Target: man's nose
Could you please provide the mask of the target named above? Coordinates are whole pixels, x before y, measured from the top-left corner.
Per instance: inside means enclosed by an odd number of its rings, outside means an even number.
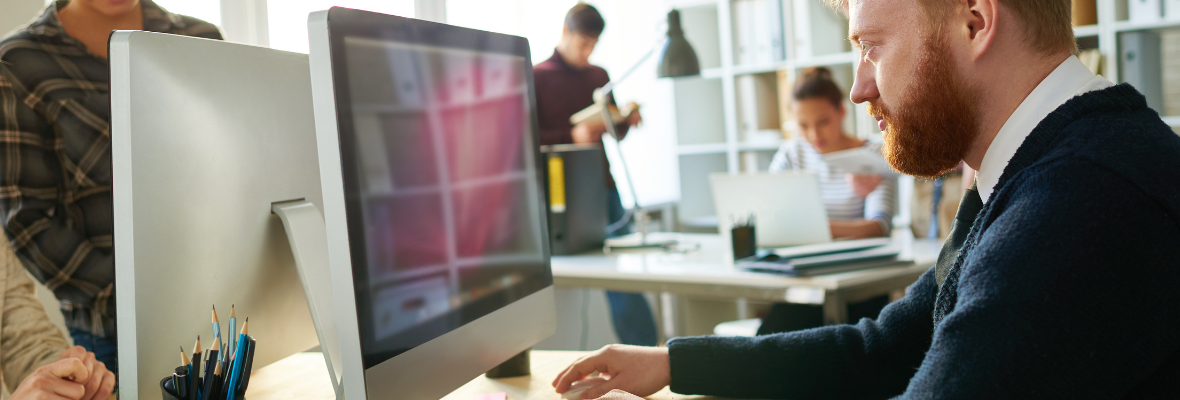
[[[861,62],[858,67],[854,84],[850,93],[850,98],[854,103],[858,104],[878,99],[880,96],[875,79],[875,68],[872,64],[865,62]]]

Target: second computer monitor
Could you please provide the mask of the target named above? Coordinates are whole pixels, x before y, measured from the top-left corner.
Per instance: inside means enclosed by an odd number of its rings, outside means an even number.
[[[379,398],[439,398],[556,331],[537,126],[528,45],[526,39],[374,13],[337,8],[310,16],[312,76],[330,258],[337,303],[334,311],[341,342],[344,393],[348,399]]]

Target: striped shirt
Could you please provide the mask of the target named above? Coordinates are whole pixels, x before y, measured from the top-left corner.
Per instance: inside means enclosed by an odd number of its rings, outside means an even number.
[[[879,186],[865,198],[857,196],[847,178],[848,172],[826,164],[821,155],[808,142],[801,140],[789,140],[783,144],[775,155],[769,168],[770,172],[778,172],[786,170],[799,170],[811,172],[817,175],[829,220],[848,221],[865,219],[877,222],[881,227],[886,236],[891,232],[892,219],[896,212],[897,178],[885,178]],[[874,152],[881,153],[881,142],[868,141],[865,146]]]
[[[49,4],[39,18],[0,41],[0,209],[10,243],[27,270],[51,289],[60,301],[67,326],[103,337],[115,333],[113,227],[110,115],[109,61],[91,53],[81,42],[68,36],[60,23],[57,12],[68,3],[61,1]],[[148,31],[221,39],[217,27],[194,18],[172,14],[148,0],[141,0],[144,28]]]

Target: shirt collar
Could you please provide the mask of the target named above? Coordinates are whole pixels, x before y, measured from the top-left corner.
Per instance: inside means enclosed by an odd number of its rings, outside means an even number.
[[[1064,61],[1033,90],[1013,113],[999,131],[986,152],[977,175],[977,187],[984,204],[988,203],[1006,167],[1019,148],[1037,125],[1052,112],[1072,98],[1079,95],[1113,86],[1110,81],[1092,72],[1076,57],[1070,56]]]

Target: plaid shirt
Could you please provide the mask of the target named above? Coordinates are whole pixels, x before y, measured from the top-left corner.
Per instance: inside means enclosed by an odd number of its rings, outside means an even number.
[[[0,210],[8,238],[25,267],[60,299],[67,326],[105,337],[115,332],[112,178],[110,126],[109,61],[89,52],[82,43],[68,36],[59,21],[57,11],[67,3],[62,0],[49,5],[39,18],[0,41]],[[216,26],[193,18],[170,13],[149,0],[142,0],[143,23],[146,31],[222,39]]]

